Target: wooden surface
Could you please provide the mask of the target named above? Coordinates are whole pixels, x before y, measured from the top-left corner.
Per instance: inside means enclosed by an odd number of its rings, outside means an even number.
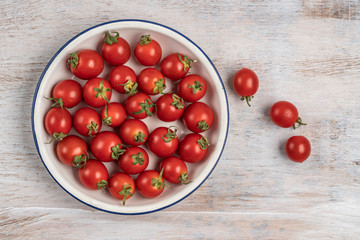
[[[359,185],[360,165],[360,121],[360,1],[346,0],[215,1],[92,1],[21,1],[1,0],[0,5],[0,114],[2,118],[0,129],[0,183],[1,187],[0,216],[0,239],[146,239],[261,239],[360,239],[360,189]],[[220,162],[208,180],[192,195],[178,204],[160,212],[137,216],[123,216],[104,213],[85,206],[66,193],[55,183],[42,164],[34,146],[30,123],[32,99],[37,81],[50,58],[70,38],[86,28],[107,21],[126,18],[134,18],[150,20],[165,24],[185,34],[200,46],[213,61],[225,83],[231,110],[230,130],[226,147]],[[287,100],[296,104],[303,119],[308,125],[296,130],[278,128],[269,120],[268,109],[277,100]],[[231,89],[231,80],[235,72],[242,67],[249,67],[257,73],[260,80],[260,87],[249,109]],[[302,134],[312,142],[312,155],[304,164],[296,164],[286,158],[283,147],[289,136]]]

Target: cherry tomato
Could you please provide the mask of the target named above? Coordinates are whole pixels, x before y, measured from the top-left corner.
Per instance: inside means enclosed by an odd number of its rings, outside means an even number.
[[[70,69],[75,76],[81,79],[86,80],[97,77],[103,70],[104,66],[104,62],[100,54],[97,52],[93,50],[89,49],[85,49],[74,53],[71,53],[68,62]]]
[[[104,124],[111,127],[117,127],[121,125],[125,120],[127,116],[126,111],[124,107],[121,103],[113,102],[110,103],[105,105],[102,109],[100,113],[102,120],[103,124]]]
[[[139,174],[139,175],[136,180],[136,187],[139,193],[143,196],[149,198],[153,198],[161,194],[163,191],[166,185],[162,176],[162,172],[159,173],[158,171],[154,170],[147,170]]]
[[[98,133],[92,140],[90,145],[91,151],[95,158],[100,161],[105,162],[110,162],[119,159],[120,155],[124,153],[125,149],[122,149],[122,142],[119,136],[113,132],[109,131],[103,131],[99,133]]]
[[[88,156],[88,148],[86,142],[81,138],[77,136],[73,135],[67,135],[62,141],[58,142],[57,146],[56,147],[56,152],[58,157],[61,162],[67,165],[77,167],[81,167],[86,163]]]
[[[132,117],[138,119],[143,119],[149,117],[147,116],[151,117],[153,115],[152,112],[154,111],[154,107],[155,105],[150,97],[146,94],[142,92],[138,92],[138,93],[128,97],[125,103],[125,108],[128,114]]]
[[[124,154],[121,155],[118,162],[119,166],[125,173],[130,174],[138,174],[144,171],[147,167],[149,163],[149,157],[147,153],[143,148],[139,147],[131,147],[127,149],[126,149]]]
[[[54,107],[56,108],[51,108],[47,113],[45,117],[45,128],[47,132],[51,135],[52,135],[52,139],[51,142],[54,140],[60,141],[70,132],[72,125],[72,119],[71,115],[67,109],[58,107]]]
[[[93,109],[88,107],[84,107],[79,109],[74,113],[73,120],[74,129],[80,134],[84,136],[93,136],[97,134],[100,130],[102,126],[102,122],[100,117],[98,113]]]
[[[164,179],[172,183],[178,183],[187,184],[189,183],[187,166],[186,165],[184,161],[177,157],[171,157],[164,159],[160,164],[160,169],[163,169],[163,175]]]
[[[171,127],[168,128],[164,127],[158,127],[150,133],[147,144],[150,151],[159,157],[168,157],[174,154],[176,151],[178,147],[179,141],[177,136],[176,134],[177,130],[175,127],[175,131],[171,130]]]
[[[294,136],[289,138],[286,144],[286,152],[288,157],[293,161],[301,163],[305,161],[310,155],[311,151],[311,145],[309,141],[306,137],[302,136]]]
[[[107,80],[100,78],[95,78],[88,80],[84,86],[83,87],[83,97],[85,102],[90,106],[96,108],[104,106],[104,105],[110,101],[112,94],[112,89],[110,84]]]
[[[168,94],[163,95],[157,100],[156,105],[156,114],[160,120],[167,122],[170,122],[178,120],[183,114],[185,109],[184,101],[182,98],[175,94],[170,93]]]
[[[162,73],[158,70],[154,68],[144,68],[140,73],[137,80],[138,86],[142,91],[149,95],[155,95],[161,93],[163,93],[163,91],[166,87],[165,83],[165,79]]]
[[[147,141],[149,135],[149,131],[147,125],[143,122],[141,120],[135,119],[126,119],[123,124],[120,126],[119,131],[120,138],[124,141],[125,144],[128,144],[134,146],[139,146],[143,144]]]
[[[103,163],[99,161],[94,159],[89,159],[84,166],[78,169],[78,175],[81,183],[86,187],[93,190],[102,189],[104,192],[108,184],[109,175],[107,169]]]
[[[67,79],[68,80],[63,80],[56,84],[52,92],[52,98],[49,98],[49,100],[53,100],[55,104],[52,104],[52,107],[62,107],[71,108],[77,105],[81,102],[82,98],[82,89],[81,85],[77,82],[73,80]]]
[[[127,41],[121,37],[120,37],[118,32],[112,32],[116,34],[113,37],[109,31],[106,32],[106,37],[104,38],[104,42],[102,46],[102,55],[104,58],[109,64],[117,66],[118,65],[122,65],[126,63],[129,59],[131,54],[131,50],[129,45]]]
[[[205,137],[197,133],[191,133],[187,135],[180,141],[178,152],[181,159],[187,162],[191,163],[195,163],[201,161],[205,157],[207,152],[210,145],[209,140]]]
[[[124,66],[118,66],[112,69],[109,76],[109,81],[113,89],[114,89],[120,93],[126,93],[130,95],[136,94],[137,90],[137,79],[136,74],[133,69],[127,66],[123,65]]]
[[[196,74],[191,74],[181,79],[177,87],[177,90],[180,96],[186,101],[191,102],[195,102],[201,99],[205,94],[207,90],[207,84],[205,80],[200,76]]]
[[[158,42],[150,37],[150,35],[144,35],[140,37],[140,40],[135,47],[134,52],[135,57],[137,61],[141,64],[145,66],[154,66],[159,63],[160,60],[162,55],[162,51],[161,47]]]
[[[195,62],[195,61],[180,53],[173,53],[164,58],[161,62],[160,68],[163,75],[168,78],[172,80],[177,80],[184,77],[189,71],[192,66],[193,62]]]
[[[238,71],[235,75],[233,79],[233,87],[238,95],[242,97],[241,100],[246,100],[248,105],[249,107],[250,105],[249,101],[250,102],[253,97],[253,95],[257,92],[259,85],[259,81],[257,75],[251,70],[247,68],[242,68],[242,69]]]
[[[122,204],[125,205],[127,199],[131,198],[134,195],[136,187],[135,183],[131,176],[125,173],[124,173],[119,172],[112,175],[109,180],[108,190],[113,197],[119,199],[123,201]]]
[[[214,116],[213,112],[210,107],[206,104],[201,102],[194,102],[186,108],[183,116],[183,120],[186,127],[191,131],[197,133],[203,132],[208,130],[212,125],[214,120]]]
[[[294,129],[301,126],[302,125],[306,125],[306,123],[303,123],[301,118],[299,117],[297,108],[291,103],[286,101],[281,101],[274,103],[270,110],[270,116],[273,122],[277,125],[284,128],[287,128],[292,126]]]

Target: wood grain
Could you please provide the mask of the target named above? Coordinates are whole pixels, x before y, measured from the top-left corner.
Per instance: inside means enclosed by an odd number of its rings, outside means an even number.
[[[156,1],[145,2],[135,1],[18,1],[3,0],[0,4],[0,114],[2,118],[0,141],[0,183],[2,187],[0,206],[0,239],[86,239],[118,239],[122,237],[133,239],[155,238],[192,239],[357,239],[360,232],[360,190],[359,186],[360,162],[359,98],[360,94],[360,2],[355,0],[251,1]],[[220,162],[208,180],[191,196],[174,206],[160,212],[141,216],[118,216],[91,209],[71,197],[58,186],[44,168],[33,144],[30,122],[32,99],[37,81],[50,58],[71,37],[89,27],[107,21],[127,18],[140,18],[165,24],[182,32],[199,45],[213,61],[224,81],[230,105],[230,131],[226,147]],[[275,127],[269,119],[268,111],[273,102],[283,99],[293,102],[298,108],[301,116],[308,125],[295,131]],[[250,109],[231,89],[231,78],[240,67],[251,67],[259,76],[260,88],[253,101]],[[291,135],[306,135],[312,143],[312,156],[304,164],[295,164],[287,159],[283,149],[284,144]]]

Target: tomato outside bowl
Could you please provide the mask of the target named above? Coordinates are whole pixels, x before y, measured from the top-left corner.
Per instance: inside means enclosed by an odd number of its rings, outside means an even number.
[[[130,215],[143,214],[158,211],[171,206],[183,200],[199,188],[210,175],[219,161],[226,142],[229,125],[229,108],[225,88],[220,76],[211,60],[200,47],[187,37],[176,30],[158,23],[142,20],[130,19],[128,20],[119,20],[103,23],[89,28],[70,39],[58,50],[48,63],[40,77],[34,95],[32,109],[32,128],[34,141],[41,160],[52,178],[70,195],[81,202],[96,209],[110,213]],[[100,52],[102,42],[106,31],[116,31],[127,40],[133,50],[141,35],[150,34],[152,38],[159,42],[163,52],[162,59],[171,53],[179,52],[197,60],[191,69],[191,74],[198,74],[207,80],[208,86],[207,94],[199,101],[207,103],[214,110],[215,119],[213,127],[202,134],[208,138],[211,144],[205,159],[195,164],[187,164],[192,183],[185,185],[170,184],[172,188],[166,188],[161,195],[153,199],[146,199],[136,192],[132,198],[128,199],[125,206],[118,200],[112,197],[107,191],[105,192],[87,189],[81,183],[78,178],[76,169],[61,163],[57,158],[55,148],[56,143],[48,144],[51,138],[44,128],[44,116],[51,107],[51,103],[44,97],[50,97],[52,88],[60,81],[66,79],[73,79],[84,85],[86,81],[76,78],[67,67],[66,61],[70,53],[87,48],[96,50]],[[185,127],[181,120],[170,123],[162,122],[154,116],[144,120],[150,131],[160,126],[178,126],[178,135],[180,139],[190,132]],[[148,151],[150,158],[148,169],[157,169],[161,160]],[[137,74],[145,67],[138,64],[133,56],[125,65],[132,67]],[[116,162],[104,163],[108,169],[110,174],[121,171]],[[126,96],[113,91],[112,101],[124,102]],[[107,78],[112,67],[106,64],[100,77]],[[167,79],[168,89],[175,89],[176,82]],[[83,101],[81,104],[69,110],[73,115],[78,108],[86,106]],[[103,125],[101,131],[111,130],[112,128]],[[85,136],[85,140],[89,145],[91,138]],[[78,135],[73,128],[69,134]],[[152,99],[155,100],[160,96],[156,96]]]

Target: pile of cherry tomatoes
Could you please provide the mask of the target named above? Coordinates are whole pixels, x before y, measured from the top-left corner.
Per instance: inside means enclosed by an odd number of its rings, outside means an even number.
[[[53,102],[52,107],[47,113],[44,120],[46,130],[52,137],[52,141],[57,141],[56,153],[61,163],[78,168],[78,178],[84,186],[90,189],[108,190],[112,196],[123,201],[133,196],[136,191],[145,197],[152,198],[162,193],[168,182],[186,184],[190,182],[186,163],[195,163],[204,159],[210,144],[207,138],[200,134],[212,128],[214,120],[214,113],[206,103],[198,101],[205,95],[207,88],[206,80],[198,74],[187,74],[195,61],[177,51],[162,59],[162,49],[159,43],[148,35],[143,35],[134,48],[134,56],[138,64],[146,67],[137,75],[131,67],[125,65],[131,57],[131,49],[129,43],[116,32],[106,32],[100,53],[92,49],[82,49],[69,55],[67,62],[69,69],[79,80],[66,79],[58,82],[52,90],[52,96],[48,99]],[[185,126],[191,132],[179,140],[176,126],[155,128],[150,132],[148,127],[141,119],[155,116],[161,122],[173,122],[181,118]],[[157,169],[147,169],[150,160],[147,150],[162,159]],[[124,103],[110,101],[113,90],[128,96]],[[118,171],[110,176],[104,162],[118,161]],[[112,66],[108,79],[97,77],[103,72],[105,62]],[[176,92],[166,92],[166,80],[175,81],[177,86]],[[72,116],[68,108],[79,107]],[[101,130],[103,125],[111,127],[112,131]],[[78,135],[68,135],[73,127]],[[151,95],[162,95],[154,102]],[[80,102],[85,102],[86,106],[79,108]],[[86,81],[83,87],[78,81]],[[84,139],[90,142],[89,147]]]

